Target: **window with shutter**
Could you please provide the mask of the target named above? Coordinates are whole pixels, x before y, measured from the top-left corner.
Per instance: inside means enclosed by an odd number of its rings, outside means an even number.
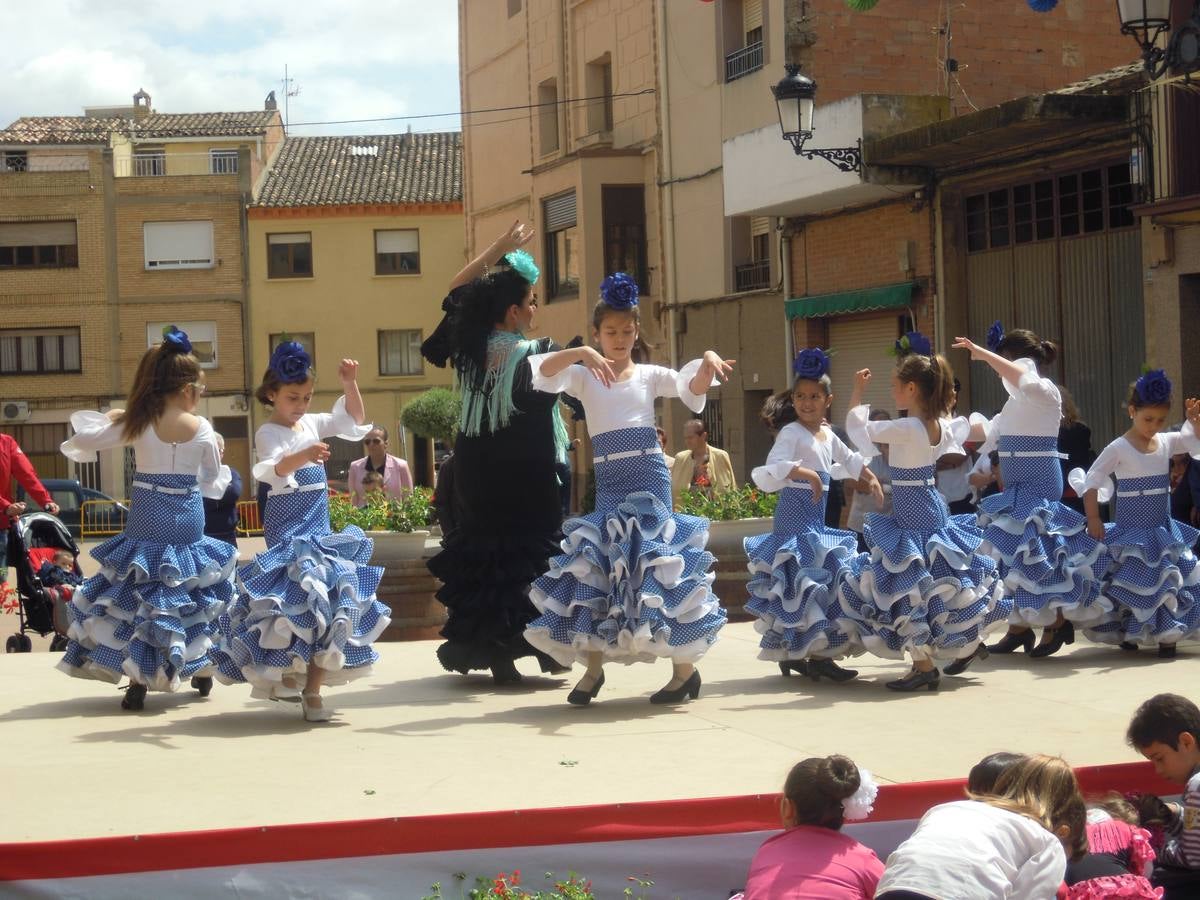
[[[172,222],[144,222],[144,256],[146,269],[167,269],[210,268],[214,266],[213,225],[212,221],[176,221]]]

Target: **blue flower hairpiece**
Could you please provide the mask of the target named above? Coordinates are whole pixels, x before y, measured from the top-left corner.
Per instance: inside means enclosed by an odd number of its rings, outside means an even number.
[[[271,356],[268,368],[285,384],[297,384],[307,382],[310,376],[311,364],[311,357],[300,343],[295,341],[283,341],[276,347]]]
[[[929,338],[918,331],[910,331],[895,342],[893,353],[898,357],[902,357],[912,354],[927,356],[933,356],[932,345]]]
[[[999,352],[999,348],[1005,337],[1005,330],[1000,320],[996,320],[989,328],[986,337],[986,345],[988,350],[994,353]]]
[[[184,331],[177,329],[175,325],[165,326],[162,332],[163,338],[163,344],[170,352],[181,353],[188,353],[192,352],[193,347],[188,336]]]
[[[1137,380],[1134,387],[1135,392],[1143,404],[1149,406],[1169,405],[1173,388],[1172,383],[1166,375],[1163,369],[1146,370]]]
[[[798,378],[815,381],[828,374],[832,357],[825,350],[818,348],[805,348],[798,353],[793,363],[793,371]]]
[[[504,261],[531,285],[536,285],[540,275],[540,270],[529,253],[523,250],[518,249],[505,254]]]
[[[601,299],[606,305],[615,310],[625,311],[637,306],[639,294],[638,286],[632,277],[623,272],[618,272],[606,277],[602,282],[600,288]]]

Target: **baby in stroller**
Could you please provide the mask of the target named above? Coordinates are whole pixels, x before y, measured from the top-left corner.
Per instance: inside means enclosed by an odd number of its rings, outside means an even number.
[[[66,526],[54,516],[44,512],[22,514],[13,521],[7,535],[0,535],[0,539],[7,538],[8,560],[16,571],[19,599],[19,633],[9,637],[5,643],[5,652],[29,652],[33,647],[27,630],[42,635],[55,633],[49,649],[56,651],[65,648],[69,619],[66,604],[83,578],[77,560],[78,546]]]
[[[62,594],[65,599],[70,599],[74,592],[74,588],[83,583],[83,577],[77,569],[75,554],[69,550],[60,548],[55,550],[52,557],[43,561],[36,572],[44,587],[63,588]]]

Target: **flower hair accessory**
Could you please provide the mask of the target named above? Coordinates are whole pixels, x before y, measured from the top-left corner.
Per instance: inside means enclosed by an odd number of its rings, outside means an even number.
[[[799,378],[815,381],[828,374],[830,368],[831,356],[828,352],[819,348],[805,348],[798,353],[793,363],[793,372]]]
[[[1005,337],[1005,330],[1000,320],[996,320],[989,328],[986,337],[986,345],[988,350],[994,353],[998,352],[999,348]]]
[[[504,259],[508,266],[514,270],[526,281],[535,286],[540,276],[540,270],[529,253],[518,249],[505,254]]]
[[[602,282],[600,288],[601,299],[606,305],[615,310],[626,311],[638,305],[639,292],[637,284],[631,276],[623,272],[618,272],[606,277]]]
[[[932,346],[930,340],[924,335],[918,331],[910,331],[894,343],[894,355],[902,357],[913,354],[932,357]]]
[[[295,341],[283,341],[275,348],[270,359],[269,368],[279,379],[283,384],[297,384],[306,382],[309,378],[311,366],[311,358],[300,343]]]
[[[842,801],[844,819],[851,821],[855,821],[867,818],[873,810],[873,805],[879,789],[871,774],[867,769],[859,768],[860,785],[852,795]]]
[[[188,336],[184,331],[177,329],[175,325],[169,325],[164,328],[162,332],[163,338],[163,344],[170,352],[179,353],[188,353],[192,352],[193,347]]]
[[[1169,404],[1172,394],[1173,385],[1162,369],[1147,370],[1139,377],[1135,383],[1134,389],[1141,402],[1146,405],[1164,405]]]

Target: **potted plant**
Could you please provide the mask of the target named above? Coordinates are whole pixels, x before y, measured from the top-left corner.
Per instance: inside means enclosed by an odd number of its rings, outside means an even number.
[[[401,411],[400,422],[404,427],[420,437],[438,440],[447,445],[452,445],[457,434],[461,402],[461,395],[451,389],[439,387],[427,390],[407,403]]]
[[[426,541],[430,536],[429,527],[433,519],[432,490],[418,486],[398,500],[379,493],[367,494],[365,507],[355,507],[347,495],[334,495],[329,502],[331,527],[337,531],[350,524],[359,526],[374,542],[373,564],[387,566],[389,562],[418,559],[424,557]]]
[[[687,490],[681,494],[679,512],[708,518],[711,522],[708,549],[719,559],[735,558],[744,562],[743,538],[771,531],[773,517],[778,498],[775,494],[762,491],[753,485],[747,485],[735,490],[723,492],[710,496],[703,491]]]

